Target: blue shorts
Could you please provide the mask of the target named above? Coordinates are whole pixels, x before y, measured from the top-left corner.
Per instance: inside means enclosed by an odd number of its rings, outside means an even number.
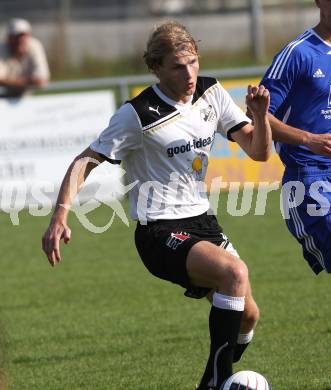
[[[331,272],[331,167],[325,166],[318,167],[314,166],[307,166],[298,168],[286,168],[284,173],[282,190],[283,206],[283,212],[286,223],[289,230],[302,246],[304,257],[314,272],[317,274],[324,270],[329,273]]]

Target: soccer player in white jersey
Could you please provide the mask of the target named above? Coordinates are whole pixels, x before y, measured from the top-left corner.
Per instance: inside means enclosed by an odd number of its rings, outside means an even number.
[[[316,27],[308,30],[287,45],[280,53],[276,55],[261,83],[269,89],[271,97],[270,110],[270,121],[277,150],[285,168],[283,179],[283,199],[287,227],[301,245],[304,257],[313,271],[317,274],[324,270],[331,273],[331,214],[330,210],[331,198],[330,186],[331,178],[331,37],[331,0],[316,0],[316,4],[320,10],[320,20]]]
[[[258,308],[252,296],[247,268],[219,226],[214,215],[210,215],[208,199],[202,186],[215,133],[219,132],[240,145],[251,158],[258,161],[267,161],[271,151],[271,131],[267,116],[269,101],[269,92],[263,87],[248,87],[247,104],[253,114],[254,126],[250,123],[250,119],[236,106],[228,94],[214,78],[198,77],[199,61],[197,44],[185,27],[175,22],[166,22],[157,28],[150,37],[144,57],[148,68],[158,77],[158,83],[146,89],[138,96],[120,107],[110,120],[109,125],[92,144],[75,159],[67,171],[61,187],[53,217],[43,239],[43,248],[52,266],[60,261],[59,243],[61,239],[68,243],[71,234],[67,223],[68,207],[90,171],[100,162],[107,161],[114,163],[125,162],[128,182],[139,181],[130,193],[130,205],[132,218],[138,221],[135,236],[137,250],[146,267],[153,275],[183,286],[187,297],[200,298],[209,294],[212,302],[209,321],[210,335],[210,355],[199,389],[219,389],[222,382],[232,374],[232,360],[238,360],[245,346],[251,339],[259,314]],[[70,188],[70,178],[74,170],[80,172],[75,189]],[[241,346],[236,349],[237,339]]]

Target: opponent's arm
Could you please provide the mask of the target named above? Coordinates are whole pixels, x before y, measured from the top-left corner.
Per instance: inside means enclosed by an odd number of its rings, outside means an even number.
[[[76,196],[92,169],[105,160],[103,157],[89,148],[88,148],[76,157],[69,167],[62,182],[56,203],[54,212],[47,230],[44,234],[42,240],[42,247],[47,256],[49,263],[53,266],[61,260],[60,249],[60,242],[62,238],[66,244],[70,241],[71,231],[67,224],[67,219],[70,208]]]
[[[272,148],[272,136],[270,124],[268,118],[268,110],[270,102],[270,98],[269,91],[262,86],[258,87],[252,86],[248,86],[248,93],[246,97],[246,103],[253,117],[254,126],[248,123],[239,130],[232,133],[232,137],[253,160],[260,161],[266,161],[270,156]]]
[[[307,131],[290,126],[284,123],[269,113],[269,119],[272,130],[272,136],[274,140],[289,144],[298,145],[303,145],[309,148],[313,153],[325,156],[331,158],[331,134],[314,134]]]

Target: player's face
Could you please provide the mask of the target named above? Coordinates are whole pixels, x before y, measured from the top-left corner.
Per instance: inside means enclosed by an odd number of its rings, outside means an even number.
[[[321,21],[320,23],[322,28],[326,29],[331,32],[331,0],[316,0],[316,3],[317,5],[320,9]]]
[[[191,96],[195,93],[197,79],[199,68],[199,62],[198,55],[194,50],[184,49],[186,50],[181,50],[175,53],[171,53],[165,56],[161,65],[155,67],[154,72],[159,79],[159,87],[168,97],[178,102],[184,103],[190,100]]]

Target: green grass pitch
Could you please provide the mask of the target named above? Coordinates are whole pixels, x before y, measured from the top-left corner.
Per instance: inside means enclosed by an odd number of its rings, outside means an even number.
[[[77,389],[110,390],[193,390],[203,370],[208,351],[208,333],[207,326],[209,306],[206,300],[197,301],[184,297],[181,288],[156,279],[146,271],[137,256],[133,242],[134,222],[128,228],[117,218],[111,229],[102,234],[93,234],[84,229],[72,214],[70,220],[73,236],[70,245],[62,247],[63,262],[54,269],[50,267],[41,251],[41,236],[49,221],[49,217],[33,217],[26,212],[20,214],[20,226],[12,226],[8,215],[0,212],[0,349],[0,362],[8,375],[10,389],[19,390],[73,390]],[[245,369],[258,371],[269,379],[275,390],[331,390],[331,365],[330,360],[331,336],[330,275],[314,276],[302,258],[300,248],[287,231],[279,210],[279,191],[268,195],[267,210],[265,216],[254,216],[252,212],[242,217],[232,217],[220,208],[219,220],[230,239],[248,265],[255,297],[261,309],[261,318],[252,344],[235,370]],[[100,225],[108,223],[112,210],[100,207],[93,215],[93,220]],[[221,204],[225,204],[227,193],[221,194]]]

